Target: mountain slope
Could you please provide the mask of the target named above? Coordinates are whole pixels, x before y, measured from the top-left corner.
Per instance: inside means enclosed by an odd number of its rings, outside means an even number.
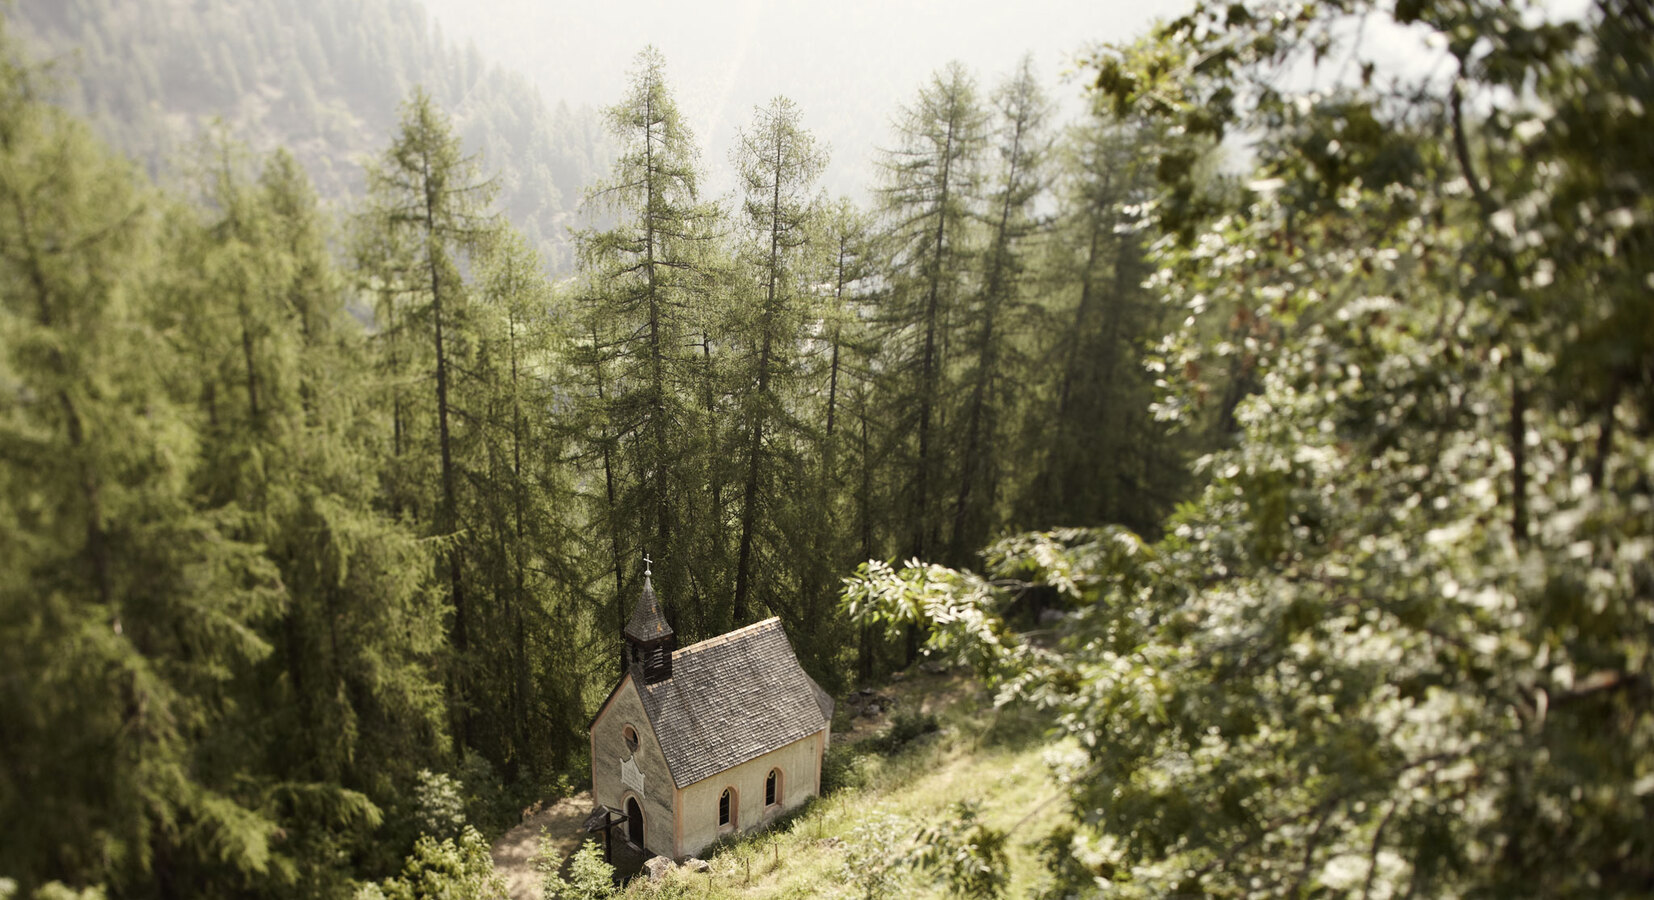
[[[91,117],[114,143],[158,172],[179,159],[195,136],[216,118],[258,151],[286,145],[300,158],[323,196],[335,201],[362,191],[362,163],[388,144],[400,102],[418,84],[452,115],[469,151],[481,153],[483,169],[500,178],[500,207],[559,272],[573,262],[565,227],[587,184],[607,167],[608,155],[598,115],[590,109],[550,108],[524,78],[487,63],[473,45],[460,50],[430,24],[420,4],[406,0],[21,0],[8,17],[38,58],[53,58],[68,107]]]

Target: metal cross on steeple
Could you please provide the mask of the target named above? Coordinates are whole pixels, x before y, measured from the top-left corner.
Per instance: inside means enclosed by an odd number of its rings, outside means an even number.
[[[644,560],[646,568],[644,575],[647,577],[652,577],[652,561],[647,552],[644,555]]]

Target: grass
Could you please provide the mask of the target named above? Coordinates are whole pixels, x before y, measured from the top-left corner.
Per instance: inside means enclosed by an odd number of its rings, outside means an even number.
[[[914,737],[890,751],[887,731],[831,750],[842,784],[765,831],[747,834],[718,846],[707,856],[712,869],[704,875],[680,871],[658,886],[641,879],[631,883],[626,895],[756,899],[848,896],[843,841],[852,840],[854,828],[883,814],[899,817],[885,837],[894,848],[908,844],[920,828],[947,815],[954,800],[976,801],[984,824],[1009,832],[1010,883],[1005,897],[1030,897],[1038,892],[1043,875],[1035,844],[1050,832],[1057,807],[1040,805],[1059,791],[1047,759],[1052,751],[1066,749],[1045,739],[1048,729],[1031,715],[995,710],[963,679],[944,676],[920,676],[891,689],[902,696],[904,711],[935,714],[940,729]],[[907,873],[894,897],[943,897],[947,891],[922,873]]]

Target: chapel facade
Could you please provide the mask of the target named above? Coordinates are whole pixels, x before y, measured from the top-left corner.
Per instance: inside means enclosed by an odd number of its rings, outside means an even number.
[[[819,793],[822,764],[830,736],[833,701],[803,670],[776,617],[679,649],[646,573],[642,593],[624,631],[626,671],[597,712],[590,726],[593,796],[599,806],[626,818],[614,833],[647,854],[678,859],[700,853],[721,836],[763,825]]]

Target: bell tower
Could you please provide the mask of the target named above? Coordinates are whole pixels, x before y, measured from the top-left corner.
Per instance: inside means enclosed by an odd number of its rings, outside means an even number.
[[[645,557],[646,567],[642,592],[623,633],[626,641],[626,661],[628,670],[645,685],[655,684],[672,678],[672,653],[675,646],[675,633],[664,617],[652,586],[652,561]]]

